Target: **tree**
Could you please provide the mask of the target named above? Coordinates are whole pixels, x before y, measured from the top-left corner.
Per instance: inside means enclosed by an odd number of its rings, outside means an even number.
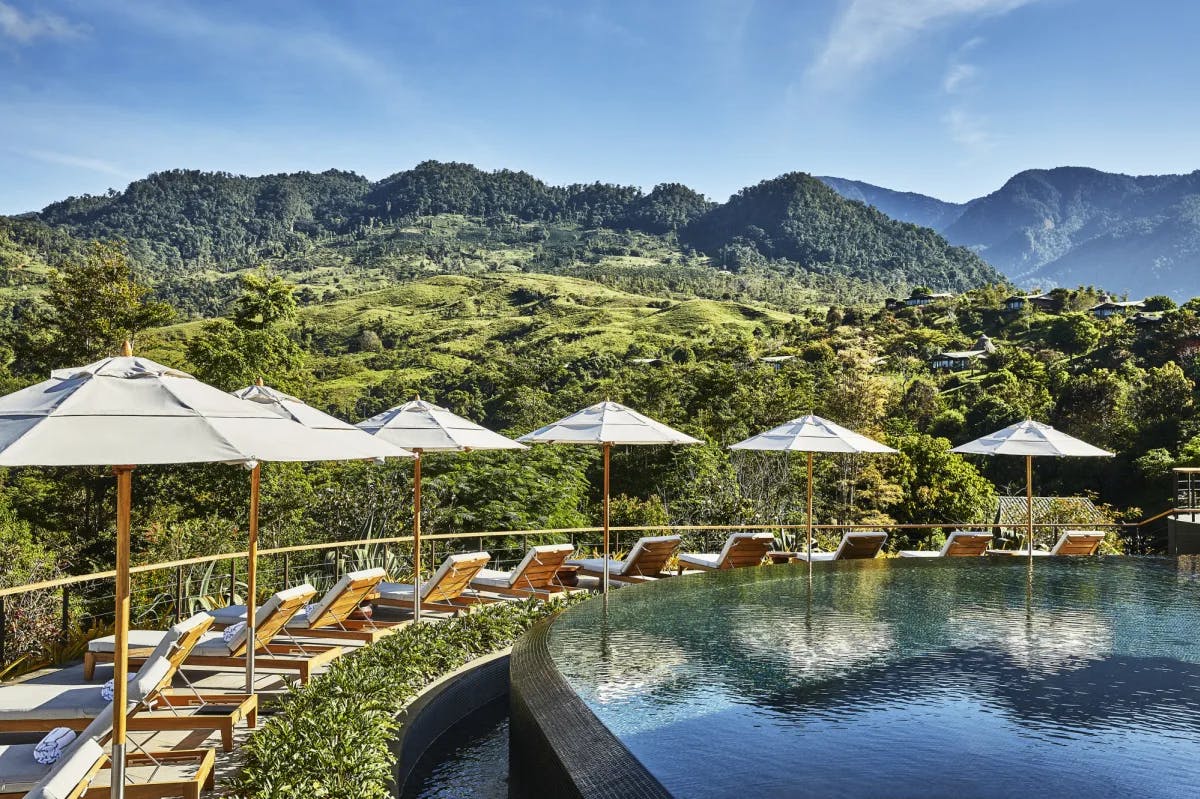
[[[175,314],[168,304],[147,300],[150,288],[134,278],[124,247],[120,244],[95,242],[81,259],[69,262],[62,270],[52,273],[46,298],[48,311],[44,322],[50,337],[46,343],[45,360],[49,366],[63,366],[93,361],[116,353],[124,340],[132,340],[144,329],[168,323]]]
[[[900,523],[926,524],[940,522],[972,523],[987,519],[995,503],[995,488],[976,469],[961,456],[952,452],[949,440],[920,433],[896,438],[890,442],[900,453],[884,461],[884,473],[902,489],[898,500],[888,508]]]
[[[277,277],[269,279],[264,275],[245,275],[243,279],[244,290],[234,303],[233,320],[219,319],[206,322],[200,335],[190,340],[187,347],[187,358],[193,364],[196,377],[226,390],[237,390],[260,378],[279,389],[295,391],[304,387],[305,352],[281,324],[294,316],[295,306],[291,286]]]
[[[1144,299],[1143,304],[1144,310],[1151,312],[1171,311],[1177,308],[1176,302],[1170,297],[1163,295],[1155,295]]]

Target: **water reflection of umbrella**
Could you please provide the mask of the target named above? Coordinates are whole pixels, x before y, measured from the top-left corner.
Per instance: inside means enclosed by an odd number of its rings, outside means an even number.
[[[1032,457],[1111,457],[1113,453],[1103,450],[1056,430],[1050,426],[1031,420],[1027,420],[954,448],[953,452],[967,454],[1025,456],[1027,485],[1027,542],[1030,567],[1033,561],[1033,518]]]
[[[422,400],[418,396],[416,400],[383,412],[360,423],[358,429],[398,446],[408,448],[415,454],[414,471],[414,601],[413,605],[414,621],[420,621],[421,601],[420,579],[421,491],[421,454],[428,451],[463,452],[475,450],[525,449],[525,446],[452,413],[446,409]]]
[[[313,431],[313,436],[329,439],[331,444],[346,449],[347,454],[358,452],[361,459],[379,459],[389,457],[413,457],[413,453],[386,442],[373,438],[349,423],[313,408],[297,398],[267,386],[259,379],[256,384],[232,393],[240,399],[256,403],[281,417],[295,422]],[[255,462],[251,468],[248,543],[248,559],[246,601],[247,640],[253,640],[255,617],[261,463]],[[246,653],[246,691],[254,691],[254,660],[256,647],[248,646]]]
[[[314,436],[309,430],[266,409],[235,398],[187,374],[135,356],[127,342],[122,356],[71,369],[56,370],[50,379],[0,398],[0,466],[111,466],[117,481],[116,583],[115,594],[114,708],[126,706],[127,649],[130,605],[129,562],[132,470],[139,465],[220,462],[248,464],[262,460],[297,461],[354,458],[341,443]],[[112,795],[118,799],[124,794],[126,724],[124,712],[115,713],[112,737]]]
[[[603,449],[603,530],[604,568],[601,589],[608,592],[610,547],[609,536],[609,490],[611,446],[615,444],[625,445],[699,444],[700,441],[660,423],[616,402],[606,401],[589,407],[518,438],[520,442],[532,443],[601,445]]]
[[[813,453],[896,453],[894,449],[817,416],[811,414],[796,419],[732,445],[729,449],[768,451],[807,452],[807,553],[811,563],[813,532]]]

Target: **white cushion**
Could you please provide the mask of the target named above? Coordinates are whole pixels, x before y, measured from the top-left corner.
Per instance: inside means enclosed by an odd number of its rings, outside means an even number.
[[[407,583],[381,582],[378,586],[379,595],[383,598],[394,600],[405,600],[412,601],[413,597],[413,584]]]
[[[598,574],[603,572],[605,559],[603,558],[587,558],[589,559],[570,560],[566,561],[566,565],[575,566],[585,571]],[[610,575],[617,575],[621,574],[627,561],[618,561],[609,559],[609,571]]]
[[[128,631],[128,637],[129,647],[135,649],[156,649],[167,634],[163,631],[133,629]],[[115,652],[115,635],[109,635],[89,641],[88,646],[89,651],[100,653],[106,653],[111,654]]]
[[[719,567],[725,553],[715,554],[693,553],[683,553],[678,555],[678,562],[685,563],[715,569]]]
[[[214,609],[204,612],[219,623],[229,625],[237,622],[246,620],[246,604],[236,604]]]
[[[51,766],[39,764],[34,758],[35,744],[14,744],[0,746],[0,793],[23,793],[28,791],[40,780],[50,773]]]
[[[472,584],[484,587],[507,588],[511,588],[513,584],[511,578],[512,572],[501,571],[488,569],[482,569],[472,580]]]
[[[814,551],[810,557],[806,552],[800,552],[796,553],[796,557],[801,560],[806,561],[819,562],[832,561],[836,559],[839,553],[835,552],[820,552]]]
[[[934,558],[943,557],[943,551],[912,551],[906,550],[897,552],[899,557],[908,558]]]
[[[65,799],[70,796],[100,759],[104,756],[105,752],[96,742],[90,739],[84,739],[79,746],[74,748],[56,763],[49,773],[26,795],[25,799]]]

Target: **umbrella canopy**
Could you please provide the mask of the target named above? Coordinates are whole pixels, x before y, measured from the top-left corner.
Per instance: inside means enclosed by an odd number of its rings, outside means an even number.
[[[513,449],[525,449],[525,446],[455,414],[444,408],[419,399],[390,409],[359,423],[358,428],[377,437],[408,449],[425,451],[455,451]]]
[[[383,412],[360,423],[357,428],[377,438],[412,450],[416,458],[414,466],[414,621],[420,621],[420,580],[421,570],[420,547],[421,525],[421,454],[428,451],[457,452],[482,450],[527,449],[525,445],[516,442],[418,397],[413,401]]]
[[[295,422],[316,433],[312,440],[328,440],[330,445],[345,448],[346,452],[360,452],[362,459],[388,457],[413,457],[413,453],[383,438],[369,435],[362,429],[310,406],[297,398],[267,386],[258,384],[233,392],[233,396],[254,404],[283,418]],[[347,454],[339,459],[350,459]]]
[[[745,450],[836,453],[896,453],[894,449],[820,417],[811,414],[784,423],[772,429],[731,445],[731,449]]]
[[[1026,420],[954,448],[953,452],[965,454],[1025,456],[1026,462],[1027,494],[1027,540],[1029,564],[1032,569],[1033,557],[1033,509],[1032,458],[1037,457],[1111,457],[1113,454],[1056,430],[1050,426],[1031,420]]]
[[[1003,455],[1013,455],[1035,457],[1110,457],[1114,454],[1101,449],[1059,431],[1048,425],[1031,420],[1026,420],[954,448],[953,452],[964,454]]]
[[[558,444],[589,444],[603,446],[603,533],[604,565],[602,589],[606,594],[609,586],[609,567],[610,545],[609,541],[610,467],[611,446],[619,445],[699,444],[699,440],[673,429],[616,402],[603,401],[518,438],[520,442]]]
[[[896,453],[894,449],[818,416],[810,414],[792,420],[730,446],[730,449],[766,451],[799,452],[807,453],[807,544],[808,559],[811,569],[813,532],[813,453]]]
[[[123,676],[128,667],[129,585],[129,542],[132,472],[135,465],[210,462],[255,463],[261,460],[293,461],[351,459],[371,456],[344,440],[320,435],[255,403],[245,402],[197,380],[185,373],[133,355],[128,342],[121,357],[107,358],[82,367],[53,371],[50,379],[0,398],[0,466],[67,466],[112,465],[117,481],[116,584],[115,599],[114,707],[123,707],[127,691]],[[117,713],[112,736],[113,797],[120,799],[124,793],[125,714]]]
[[[620,445],[699,444],[699,440],[673,429],[616,402],[606,401],[589,407],[518,438],[518,441],[532,443]]]
[[[134,465],[215,462],[336,460],[380,457],[380,452],[366,436],[359,440],[319,435],[257,403],[245,402],[179,371],[137,356],[112,357],[81,367],[53,371],[50,379],[0,398],[0,466]]]

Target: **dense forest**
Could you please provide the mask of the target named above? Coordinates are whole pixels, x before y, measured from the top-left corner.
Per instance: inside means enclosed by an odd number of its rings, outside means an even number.
[[[214,316],[236,289],[228,275],[264,264],[285,271],[297,284],[323,287],[331,271],[343,278],[334,290],[353,291],[411,277],[414,271],[452,271],[486,267],[501,247],[517,251],[505,263],[512,268],[596,278],[595,264],[609,256],[634,256],[652,250],[651,263],[598,270],[616,281],[647,278],[679,282],[681,274],[662,276],[662,268],[689,267],[688,290],[713,295],[714,272],[751,273],[811,289],[823,298],[851,296],[876,299],[921,284],[957,291],[1000,279],[998,275],[972,252],[950,246],[931,230],[893,221],[860,203],[846,201],[815,179],[795,173],[747,189],[722,206],[680,184],[662,184],[647,193],[636,187],[597,183],[553,187],[522,171],[483,171],[468,164],[427,162],[374,183],[344,171],[249,177],[181,170],[159,173],[103,196],[74,197],[49,206],[29,219],[82,239],[122,239],[138,273],[155,284],[157,295],[189,315]],[[449,215],[475,220],[468,230],[449,235],[433,221]],[[798,307],[783,290],[781,300]]]

